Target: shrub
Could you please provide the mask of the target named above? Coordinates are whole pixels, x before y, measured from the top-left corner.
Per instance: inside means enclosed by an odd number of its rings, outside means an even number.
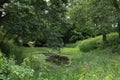
[[[21,63],[24,57],[22,55],[22,47],[19,47],[13,44],[12,41],[7,41],[9,42],[2,42],[0,43],[0,47],[1,51],[5,54],[6,57],[11,58],[9,57],[14,56],[14,58],[18,61],[16,62]]]
[[[102,43],[102,41],[101,37],[96,37],[98,38],[92,38],[82,41],[80,45],[79,46],[80,50],[84,52],[88,52],[88,51],[96,49],[100,47]]]
[[[17,63],[20,64],[23,60],[25,57],[23,54],[23,50],[22,47],[17,46],[13,45],[10,50],[10,54],[12,57],[13,55],[16,61],[17,59]]]
[[[31,56],[27,58],[24,59],[25,64],[29,65],[30,67],[36,71],[40,71],[44,69],[45,70],[47,66],[49,66],[48,62],[47,64],[46,61],[46,56],[43,54],[31,54]]]
[[[24,65],[24,67],[22,66],[16,65],[14,60],[12,58],[10,59],[6,59],[1,53],[0,60],[0,80],[30,80],[32,78],[34,70],[29,67],[30,66],[25,67]]]
[[[115,53],[120,54],[120,45],[115,45],[117,46],[113,46],[112,49],[112,53]]]
[[[46,75],[50,70],[52,66],[53,65],[47,62],[46,62],[45,58],[46,60],[46,56],[43,54],[31,54],[31,56],[24,59],[24,62],[22,63],[23,67],[25,65],[26,66],[27,65],[31,67],[33,70],[34,68],[35,74],[34,75],[34,79],[31,80],[45,80],[47,80],[43,78],[45,78],[44,75]],[[40,79],[38,79],[38,78],[39,78]]]
[[[114,46],[120,44],[120,40],[118,36],[119,35],[115,33],[113,34],[108,35],[107,47],[108,46],[112,46],[110,45]]]

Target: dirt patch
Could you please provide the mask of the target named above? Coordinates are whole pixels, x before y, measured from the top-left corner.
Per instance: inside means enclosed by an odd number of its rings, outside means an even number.
[[[57,54],[49,53],[44,53],[45,56],[47,56],[46,61],[49,62],[53,63],[57,65],[66,65],[70,64],[70,60],[69,57]]]

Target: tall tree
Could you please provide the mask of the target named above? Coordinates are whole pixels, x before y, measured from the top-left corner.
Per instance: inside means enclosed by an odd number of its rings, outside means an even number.
[[[67,27],[65,26],[66,22],[64,21],[64,17],[66,10],[67,0],[34,0],[24,0],[26,1],[20,0],[10,0],[10,2],[5,4],[3,4],[2,11],[3,9],[2,13],[4,13],[4,15],[8,14],[8,16],[3,19],[5,20],[2,20],[1,25],[5,31],[7,36],[9,36],[16,35],[16,36],[21,38],[25,40],[23,41],[33,40],[37,38],[42,39],[47,39],[47,42],[51,42],[49,40],[53,39],[52,40],[52,41],[55,40],[54,42],[60,40],[61,43],[61,35],[64,33],[64,30],[59,30],[64,28],[62,27]],[[12,38],[11,36],[10,38]]]
[[[72,37],[69,39],[73,41],[87,39],[85,38],[92,37],[95,35],[95,29],[94,31],[95,27],[94,29],[92,22],[91,24],[91,21],[89,17],[90,15],[88,13],[89,6],[88,3],[90,3],[86,0],[73,0],[70,5],[69,12],[68,11],[68,15],[70,18],[70,22],[72,26],[73,24]]]
[[[90,2],[90,8],[91,18],[93,21],[95,25],[101,33],[103,36],[103,41],[106,42],[107,40],[106,35],[109,31],[110,32],[112,24],[111,22],[112,22],[111,16],[113,16],[113,11],[112,13],[113,9],[112,11],[113,8],[111,6],[111,1],[103,0],[93,0],[91,1]]]

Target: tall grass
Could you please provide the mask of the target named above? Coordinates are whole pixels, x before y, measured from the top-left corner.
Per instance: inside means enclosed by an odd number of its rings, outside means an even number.
[[[87,53],[83,53],[79,51],[75,51],[78,49],[72,49],[74,50],[70,53],[69,54],[70,56],[74,56],[72,57],[71,58],[71,65],[66,67],[67,66],[59,66],[53,65],[53,64],[45,69],[40,70],[35,74],[40,74],[35,77],[35,75],[33,80],[118,80],[120,79],[119,72],[120,74],[120,70],[119,66],[120,66],[119,60],[120,62],[120,58],[119,54],[112,54],[112,51],[110,46],[109,48],[108,48],[101,50],[99,49],[91,51]],[[68,52],[67,49],[69,50],[69,48],[67,48],[63,49],[64,52]],[[75,54],[73,53],[76,52]]]
[[[71,60],[71,64],[68,66],[63,66],[65,65],[58,66],[54,64],[49,63],[49,64],[49,66],[45,64],[48,64],[44,61],[42,61],[42,63],[36,60],[34,64],[36,66],[43,66],[39,69],[37,69],[37,70],[34,74],[34,76],[32,80],[120,80],[120,75],[119,77],[120,70],[119,65],[120,67],[120,54],[117,53],[120,53],[120,45],[116,46],[115,45],[119,43],[118,36],[118,34],[114,33],[115,34],[111,34],[107,35],[108,42],[106,44],[108,45],[104,45],[102,41],[102,37],[100,36],[93,38],[88,39],[80,42],[76,42],[80,44],[75,44],[76,46],[73,47],[74,44],[73,44],[69,46],[71,47],[65,47],[61,49],[61,54],[64,55],[68,56]],[[27,55],[25,56],[29,55],[30,52],[34,53],[33,55],[38,53],[40,52],[49,51],[53,51],[49,48],[25,48],[23,49],[27,49],[23,52]],[[36,59],[40,60],[38,59],[41,57],[37,56],[38,58]],[[118,42],[117,42],[114,40],[118,40]],[[114,44],[113,41],[115,42]],[[79,49],[80,47],[80,51]]]

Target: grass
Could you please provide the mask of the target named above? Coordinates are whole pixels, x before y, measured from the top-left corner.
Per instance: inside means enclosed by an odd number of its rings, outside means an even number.
[[[120,41],[118,37],[118,34],[116,33],[110,33],[112,34],[108,34],[107,37],[107,41],[105,44],[102,40],[102,36],[98,36],[94,38],[90,38],[82,41],[77,42],[79,45],[80,50],[84,52],[87,52],[100,48],[110,47],[112,45],[113,46],[118,44],[119,42],[120,44]]]
[[[91,44],[95,44],[92,42],[96,42],[97,41],[101,43],[101,36],[99,36],[95,38],[91,38],[83,41],[77,42],[75,45],[77,46],[69,47],[65,47],[61,49],[61,55],[65,55],[69,57],[71,60],[71,64],[68,66],[63,66],[65,65],[58,66],[54,64],[50,64],[49,66],[43,65],[41,69],[35,72],[35,74],[32,80],[120,80],[120,75],[119,77],[120,71],[120,67],[119,69],[120,63],[120,53],[119,55],[120,46],[118,46],[118,50],[113,51],[114,47],[115,46],[109,46],[105,48],[100,49],[100,48],[90,50],[86,52],[82,51],[80,51],[79,46],[81,46],[81,44],[83,48],[84,45],[82,44],[85,44],[86,42],[85,48],[90,48]],[[34,56],[34,54],[46,51],[56,52],[58,51],[53,51],[53,50],[49,48],[45,48],[41,47],[43,48],[25,48],[24,50],[25,56],[29,56],[32,52]],[[112,41],[114,37],[114,39],[117,38],[117,34],[116,33],[108,35],[108,39]],[[70,43],[69,45],[71,46]],[[73,43],[72,45],[74,45]],[[116,47],[115,48],[116,50]]]
[[[103,50],[98,49],[98,50],[91,51],[87,53],[82,52],[78,51],[78,48],[77,47],[73,49],[69,48],[64,48],[63,51],[64,54],[69,56],[71,59],[71,65],[66,67],[67,66],[57,66],[53,64],[51,66],[47,67],[47,69],[40,70],[39,72],[35,72],[36,74],[40,74],[33,78],[33,80],[120,80],[119,74],[120,72],[120,67],[119,69],[120,63],[119,64],[120,59],[120,55],[118,54],[113,54],[111,49],[110,47]]]

